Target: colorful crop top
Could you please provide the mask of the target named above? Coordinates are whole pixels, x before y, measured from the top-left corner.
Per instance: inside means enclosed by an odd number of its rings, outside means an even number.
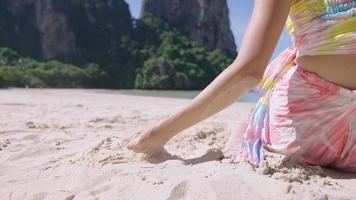
[[[304,55],[314,55],[339,54],[356,53],[356,0],[292,0],[292,3],[286,25],[288,31],[292,37],[294,47],[297,51],[297,57]]]
[[[269,130],[264,128],[268,119],[269,105],[269,97],[273,87],[278,80],[294,65],[297,58],[304,55],[348,54],[352,53],[356,53],[356,0],[292,0],[291,6],[286,24],[287,29],[292,38],[293,45],[282,52],[267,66],[263,78],[257,87],[262,95],[257,104],[249,119],[249,123],[244,133],[242,140],[240,156],[240,160],[248,161],[252,164],[258,165],[263,158],[263,153],[262,149],[263,145],[262,138],[263,133]]]

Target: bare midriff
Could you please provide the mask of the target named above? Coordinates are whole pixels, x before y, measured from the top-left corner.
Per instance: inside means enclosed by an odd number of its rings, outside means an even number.
[[[299,66],[308,71],[313,72],[317,74],[326,80],[335,84],[351,90],[356,90],[356,54],[338,54],[336,55],[319,55],[307,56],[309,55],[299,57],[296,62]]]

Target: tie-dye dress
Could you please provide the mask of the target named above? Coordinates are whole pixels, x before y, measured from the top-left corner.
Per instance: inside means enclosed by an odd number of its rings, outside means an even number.
[[[261,93],[261,97],[250,116],[248,126],[245,131],[242,140],[240,159],[258,165],[263,159],[262,146],[268,150],[282,154],[299,156],[311,165],[330,165],[356,172],[356,92],[339,86],[325,80],[313,73],[304,70],[295,63],[296,59],[301,56],[306,55],[356,54],[356,0],[292,0],[292,3],[286,25],[289,32],[292,37],[293,45],[285,50],[267,66],[264,76],[258,87]]]

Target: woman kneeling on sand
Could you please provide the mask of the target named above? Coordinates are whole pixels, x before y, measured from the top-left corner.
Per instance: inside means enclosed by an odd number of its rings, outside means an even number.
[[[211,116],[229,106],[253,87],[258,86],[262,94],[242,133],[233,132],[223,151],[225,156],[231,158],[235,161],[247,161],[257,166],[263,158],[263,147],[269,151],[290,156],[297,156],[303,159],[305,163],[312,165],[331,166],[344,170],[356,172],[356,35],[356,0],[255,0],[253,12],[238,55],[232,64],[228,67],[183,109],[147,129],[127,145],[130,150],[152,156],[160,153],[167,141],[178,133]],[[292,38],[293,46],[286,49],[268,65],[270,59],[283,29],[285,24]]]

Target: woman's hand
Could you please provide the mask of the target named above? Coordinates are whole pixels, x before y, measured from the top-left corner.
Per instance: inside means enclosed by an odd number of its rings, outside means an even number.
[[[128,149],[133,151],[137,153],[142,153],[147,154],[145,155],[149,157],[160,153],[164,150],[163,147],[167,140],[163,136],[167,134],[165,134],[158,129],[158,131],[155,127],[150,127],[141,131],[139,136],[131,140],[127,146]]]

